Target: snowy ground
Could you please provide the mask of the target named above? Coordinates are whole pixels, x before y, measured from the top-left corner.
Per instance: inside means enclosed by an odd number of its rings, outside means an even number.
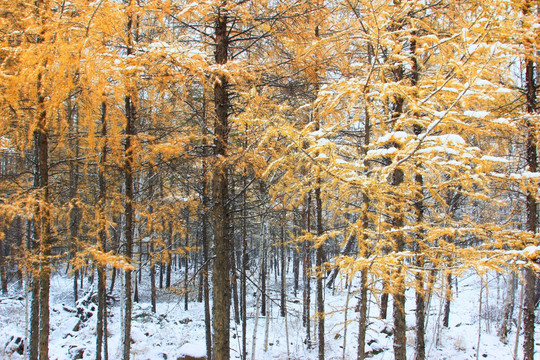
[[[482,316],[478,317],[480,301],[480,279],[473,274],[458,280],[457,293],[452,304],[449,329],[441,326],[443,301],[435,296],[431,298],[426,335],[426,353],[428,359],[463,360],[481,358],[503,360],[513,359],[516,337],[515,326],[506,346],[498,340],[497,331],[506,289],[505,277],[491,274],[484,282],[482,293]],[[142,289],[142,302],[134,305],[132,358],[136,360],[157,359],[177,359],[182,353],[203,354],[205,349],[203,305],[194,301],[190,302],[188,311],[184,310],[183,299],[180,295],[164,290],[159,291],[157,314],[151,314],[147,290]],[[279,315],[278,292],[270,294],[277,302],[269,302],[269,316],[256,318],[256,292],[251,290],[248,300],[248,358],[253,359],[316,359],[317,349],[308,349],[306,342],[306,331],[301,322],[301,291],[296,299],[289,291],[287,321]],[[51,297],[51,330],[50,359],[66,360],[75,358],[94,359],[96,316],[77,326],[79,320],[73,310],[72,280],[62,275],[55,275],[52,280]],[[355,294],[342,290],[326,293],[326,359],[356,359],[358,329]],[[0,298],[0,359],[23,359],[16,351],[19,344],[17,339],[24,339],[26,315],[24,294],[16,285],[12,285],[9,296]],[[388,321],[378,319],[379,308],[373,295],[370,300],[370,314],[367,340],[370,345],[365,350],[378,350],[382,352],[372,356],[374,360],[393,360],[392,336],[384,333],[392,327],[390,304]],[[109,353],[112,360],[120,357],[120,314],[118,301],[111,310],[109,321]],[[407,298],[408,358],[414,357],[414,293],[410,291]],[[241,340],[241,329],[232,322],[231,331],[231,358],[240,358]],[[522,355],[521,341],[518,345],[518,360]],[[537,330],[537,345],[540,345],[540,337]],[[514,315],[517,320],[518,312],[517,307]],[[254,326],[257,321],[257,329],[254,335]]]

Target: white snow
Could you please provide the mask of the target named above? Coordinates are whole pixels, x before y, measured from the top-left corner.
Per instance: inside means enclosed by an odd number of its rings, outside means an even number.
[[[534,172],[524,171],[521,173],[514,173],[510,174],[510,179],[518,180],[525,179],[539,179],[540,177],[540,173],[538,172]]]
[[[490,115],[491,114],[487,111],[464,111],[464,116],[476,118],[484,118]]]
[[[540,253],[540,246],[535,246],[531,245],[523,249],[522,252],[524,256],[529,257],[535,255],[536,253]]]
[[[206,355],[206,351],[205,346],[207,346],[203,343],[186,343],[179,348],[179,354],[181,355],[194,357],[199,358],[205,357]]]
[[[370,158],[382,157],[387,156],[393,154],[397,152],[397,148],[393,147],[391,147],[387,149],[378,149],[370,150],[367,152],[367,156]]]
[[[386,143],[390,141],[394,141],[401,142],[410,137],[411,135],[403,131],[397,131],[395,132],[391,132],[387,133],[379,138],[377,141],[380,144]]]
[[[454,282],[449,327],[444,329],[441,323],[445,300],[439,296],[439,289],[426,299],[426,360],[475,359],[478,350],[481,359],[503,360],[512,359],[517,330],[513,324],[507,345],[500,342],[497,335],[498,325],[505,298],[508,275],[497,275],[493,272],[485,273],[482,280],[472,271]],[[205,353],[204,305],[196,301],[197,289],[190,292],[189,310],[184,310],[183,295],[162,289],[158,291],[157,313],[151,313],[147,280],[140,287],[141,302],[133,305],[132,360],[176,359],[181,356],[203,357]],[[302,324],[302,288],[295,296],[292,284],[292,267],[289,267],[287,289],[287,319],[279,316],[279,302],[268,301],[268,320],[256,311],[257,289],[249,285],[247,303],[247,347],[249,359],[317,359],[317,347],[306,345],[306,329]],[[84,360],[95,359],[95,316],[82,323],[78,331],[72,331],[77,319],[68,305],[73,302],[71,280],[63,269],[53,276],[51,283],[51,327],[50,360],[68,360],[78,356]],[[345,287],[345,276],[338,276],[335,291],[325,291],[326,359],[355,359],[357,351],[358,320],[356,292],[358,288],[358,277],[352,279],[350,295]],[[23,339],[25,326],[25,299],[15,294],[24,294],[16,284],[10,288],[9,297],[0,297],[0,359],[24,359],[17,352],[17,338]],[[372,352],[370,358],[374,360],[393,360],[392,303],[388,304],[388,319],[379,319],[378,296],[369,292],[369,314],[365,350]],[[109,359],[121,358],[121,328],[119,310],[120,303],[116,301],[110,310],[109,325]],[[415,297],[414,287],[410,286],[406,293],[407,357],[414,357]],[[237,358],[241,352],[241,327],[231,321],[230,341],[232,358]],[[274,276],[269,276],[269,295],[271,299],[279,299],[279,282],[274,282]],[[181,270],[174,270],[173,283],[181,290],[183,275]],[[540,251],[540,246],[525,248],[522,253]],[[442,273],[437,278],[437,290],[441,285]],[[483,304],[482,313],[477,313],[480,299]],[[516,291],[516,303],[520,302],[520,291]],[[536,331],[536,342],[540,341],[540,334]],[[142,279],[147,279],[149,273],[145,272]],[[119,294],[116,290],[113,294],[119,300]],[[312,316],[316,310],[312,301]],[[311,331],[315,320],[311,317]],[[312,342],[317,339],[312,331]],[[252,352],[254,333],[256,341]],[[476,348],[480,336],[480,349]],[[255,328],[256,317],[259,325]]]
[[[493,86],[493,85],[490,81],[483,79],[476,79],[474,83],[474,85],[481,86]]]
[[[427,141],[432,141],[436,143],[447,144],[461,145],[465,145],[466,143],[464,139],[459,135],[455,134],[445,134],[443,135],[433,136],[429,136],[425,137],[426,142]],[[423,134],[419,135],[420,136]]]
[[[492,156],[485,155],[481,157],[481,160],[483,160],[495,162],[507,163],[511,162],[509,160],[505,158]]]

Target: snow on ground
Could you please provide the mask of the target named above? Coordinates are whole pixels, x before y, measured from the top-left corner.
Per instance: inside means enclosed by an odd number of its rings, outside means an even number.
[[[441,327],[444,300],[436,296],[430,298],[426,334],[426,354],[428,359],[451,360],[482,359],[506,360],[513,358],[516,335],[514,326],[507,345],[500,343],[497,333],[506,292],[506,276],[491,274],[483,281],[482,298],[480,302],[480,279],[471,274],[457,280],[456,294],[451,306],[450,324],[448,328]],[[149,301],[148,289],[142,287],[141,292],[142,302],[134,305],[132,337],[132,360],[176,359],[182,355],[200,356],[205,354],[204,305],[195,301],[197,295],[193,293],[188,310],[184,310],[183,296],[166,290],[159,290],[157,312],[153,315]],[[306,339],[306,328],[302,326],[302,294],[301,289],[294,297],[291,280],[289,284],[287,321],[279,315],[279,300],[278,283],[270,294],[271,299],[268,303],[268,317],[256,316],[257,295],[254,288],[248,294],[248,313],[247,346],[249,359],[317,359],[317,351],[314,341],[310,348]],[[73,302],[72,280],[62,273],[54,276],[51,283],[51,320],[50,359],[94,359],[96,315],[82,323],[77,316]],[[325,299],[326,317],[326,359],[356,359],[358,326],[356,307],[358,301],[354,292],[342,288],[334,291],[327,290]],[[24,294],[17,285],[13,285],[8,296],[0,297],[0,359],[23,359],[18,353],[25,333],[26,305]],[[379,309],[375,296],[371,296],[369,303],[370,313],[366,348],[374,360],[393,360],[392,336],[391,303],[388,308],[388,320],[378,319]],[[111,359],[119,358],[121,349],[120,304],[116,301],[111,310],[109,321],[109,353]],[[406,308],[408,332],[407,336],[408,358],[414,358],[414,291],[408,291]],[[240,358],[241,348],[241,328],[232,321],[231,326],[231,358]],[[311,321],[311,339],[316,340],[315,328]],[[518,345],[518,358],[521,358],[522,348]],[[519,310],[516,306],[515,315],[516,319]],[[482,310],[479,318],[480,303]],[[540,339],[537,332],[537,344]],[[178,272],[178,279],[183,276]]]

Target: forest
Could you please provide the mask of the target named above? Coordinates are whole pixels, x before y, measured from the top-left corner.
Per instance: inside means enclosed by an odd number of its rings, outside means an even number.
[[[539,173],[538,162],[540,55],[540,0],[0,0],[0,359],[72,359],[245,359],[534,359],[540,345],[537,306],[540,301]]]

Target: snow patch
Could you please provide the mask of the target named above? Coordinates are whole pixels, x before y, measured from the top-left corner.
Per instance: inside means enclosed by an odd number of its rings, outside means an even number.
[[[183,345],[182,345],[179,350],[179,354],[183,356],[188,356],[196,358],[204,358],[206,355],[205,345],[204,344],[196,343],[187,343]]]
[[[379,138],[377,142],[380,144],[388,142],[392,140],[395,141],[401,142],[409,137],[410,137],[410,135],[403,131],[398,131],[394,132],[391,132],[386,134]]]
[[[481,160],[483,160],[495,162],[507,163],[511,162],[508,159],[500,157],[490,156],[485,155],[481,157]]]
[[[465,111],[464,114],[464,116],[476,118],[484,118],[488,116],[489,116],[490,113],[487,111]]]

